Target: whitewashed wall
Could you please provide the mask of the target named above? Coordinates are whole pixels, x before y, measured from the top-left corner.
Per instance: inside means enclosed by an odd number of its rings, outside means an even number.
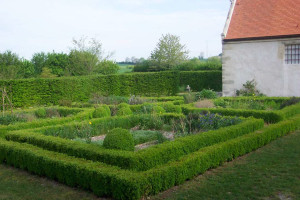
[[[300,44],[300,38],[297,39],[285,39],[238,42],[227,42],[223,43],[223,55],[222,59],[223,65],[223,96],[235,96],[235,91],[241,89],[244,83],[249,80],[255,79],[257,83],[257,87],[260,91],[268,96],[300,96],[300,64],[295,65],[285,64],[284,57],[285,59],[285,44]]]

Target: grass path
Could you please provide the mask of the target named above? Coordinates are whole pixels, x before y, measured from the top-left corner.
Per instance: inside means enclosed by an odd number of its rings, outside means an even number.
[[[239,158],[232,162],[224,164],[223,166],[205,173],[205,174],[185,183],[182,185],[171,189],[150,199],[174,199],[181,200],[185,199],[200,200],[204,199],[207,200],[222,200],[220,199],[233,200],[237,199],[240,200],[247,199],[252,200],[257,199],[270,200],[268,199],[289,200],[296,200],[300,199],[300,132],[295,133],[279,139],[264,147],[246,156]]]
[[[156,196],[149,198],[154,200],[163,199],[176,199],[181,200],[185,199],[200,200],[204,199],[219,200],[224,199],[229,200],[237,199],[241,200],[246,199],[257,199],[270,200],[268,199],[293,200],[300,199],[300,131],[290,135],[279,139],[264,147],[246,156],[239,158],[232,162],[224,164],[222,167],[209,171],[203,175],[199,176],[192,180],[187,182],[180,186],[171,189]],[[98,198],[88,192],[68,187],[51,180],[32,175],[24,171],[0,164],[0,200],[69,200],[75,200],[79,199],[84,200],[105,200],[102,198]]]

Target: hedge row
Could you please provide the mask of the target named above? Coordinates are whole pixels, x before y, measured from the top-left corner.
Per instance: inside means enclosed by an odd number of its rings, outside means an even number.
[[[44,127],[54,125],[64,124],[71,121],[76,120],[80,120],[80,121],[88,119],[91,114],[93,111],[93,109],[86,109],[73,116],[61,118],[49,119],[42,119],[30,122],[24,122],[16,123],[11,125],[5,126],[7,125],[0,125],[0,136],[7,132],[7,131],[25,129],[31,129],[40,127]]]
[[[240,109],[217,108],[196,108],[190,105],[184,106],[182,106],[182,110],[184,114],[204,112],[218,113],[224,115],[233,116],[237,116],[248,117],[252,116],[256,118],[263,119],[267,123],[277,123],[283,120],[293,116],[297,114],[300,114],[300,103],[293,105],[284,108],[284,109],[277,111],[252,110]]]
[[[259,148],[280,137],[296,130],[300,129],[300,114],[295,117],[267,127],[255,132],[221,143],[207,147],[183,157],[176,161],[168,163],[157,168],[154,168],[144,173],[148,178],[149,184],[151,188],[148,194],[154,194],[168,189],[174,186],[182,183],[186,180],[192,178],[196,175],[203,173],[207,170],[218,166],[225,162],[248,153]]]
[[[259,119],[263,119],[266,123],[275,123],[279,122],[284,119],[282,115],[275,111],[266,111],[254,110],[238,109],[218,108],[197,108],[189,106],[183,106],[182,109],[184,114],[195,113],[209,112],[214,113],[221,114],[227,116],[233,116],[250,117],[252,116]]]
[[[88,161],[83,159],[71,157],[63,154],[47,151],[28,144],[24,144],[8,141],[0,140],[0,161],[27,170],[36,174],[46,176],[52,179],[55,179],[70,186],[80,186],[85,189],[89,189],[99,196],[111,196],[116,199],[139,199],[146,194],[154,194],[184,182],[187,179],[191,178],[200,173],[204,173],[208,169],[218,166],[224,162],[245,154],[263,146],[273,140],[281,136],[300,128],[300,114],[295,117],[264,128],[258,131],[247,134],[242,136],[206,147],[182,157],[175,161],[166,163],[167,164],[142,172],[136,172],[124,170],[117,167],[110,166],[97,162]]]
[[[138,199],[143,195],[144,189],[144,184],[146,181],[140,176],[136,179],[136,174],[126,171],[114,166],[110,166],[102,163],[89,161],[82,159],[68,156],[64,154],[48,151],[39,148],[28,144],[22,144],[14,142],[10,142],[0,139],[0,163],[4,162],[15,167],[27,170],[35,174],[53,179],[72,187],[80,186],[84,189],[90,190],[98,196],[109,196],[118,199]]]
[[[185,88],[188,84],[190,86],[192,91],[200,91],[204,89],[212,89],[216,91],[222,91],[222,71],[194,71],[192,72],[181,72],[180,75],[180,86],[185,86]]]
[[[248,119],[238,125],[222,128],[218,130],[212,131],[176,139],[175,141],[163,143],[137,152],[131,152],[112,150],[108,150],[100,147],[87,144],[84,144],[56,137],[42,135],[37,133],[23,132],[11,132],[6,135],[6,139],[9,140],[28,143],[50,150],[68,154],[69,155],[83,158],[95,161],[100,161],[109,164],[118,166],[122,168],[134,170],[146,170],[169,161],[178,159],[181,156],[188,154],[206,146],[221,142],[252,132],[261,128],[264,126],[263,120],[255,119]]]
[[[176,94],[180,85],[191,85],[194,90],[201,90],[205,88],[211,88],[221,92],[222,78],[221,72],[213,71],[209,71],[205,72],[169,72],[147,73],[136,73],[116,75],[100,76],[67,77],[50,79],[31,79],[9,80],[0,80],[0,86],[6,86],[15,107],[20,107],[36,105],[58,104],[59,100],[70,100],[75,102],[86,101],[90,98],[93,93],[98,93],[105,96],[109,95],[126,96],[132,95],[151,96],[174,95]]]
[[[290,97],[257,97],[256,95],[255,100],[255,101],[262,102],[266,102],[275,101],[273,102],[278,103],[280,104],[290,99]],[[250,102],[248,101],[254,98],[249,97],[245,97],[241,96],[243,97],[222,97],[223,100],[227,101],[231,101],[246,102]]]

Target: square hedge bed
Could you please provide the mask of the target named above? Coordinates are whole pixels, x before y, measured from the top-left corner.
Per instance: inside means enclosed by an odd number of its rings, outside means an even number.
[[[228,161],[252,151],[279,137],[294,131],[300,128],[299,104],[274,113],[278,116],[272,123],[265,127],[266,114],[256,115],[254,119],[249,113],[238,112],[239,116],[249,117],[238,124],[198,134],[183,137],[135,152],[116,150],[110,150],[66,139],[40,134],[47,129],[60,129],[62,125],[51,127],[11,131],[5,134],[5,139],[0,139],[0,161],[42,176],[46,176],[50,178],[74,187],[78,186],[91,191],[99,196],[108,196],[117,199],[139,199],[145,196],[155,194],[182,183],[186,180]],[[95,125],[105,124],[109,121],[113,121],[108,129],[115,127],[131,128],[141,121],[137,115],[92,119],[91,123]],[[180,114],[167,113],[162,115],[165,121],[183,116]],[[201,110],[186,106],[183,111],[201,112]],[[77,123],[73,122],[63,126],[75,127]],[[237,113],[227,112],[229,116]]]

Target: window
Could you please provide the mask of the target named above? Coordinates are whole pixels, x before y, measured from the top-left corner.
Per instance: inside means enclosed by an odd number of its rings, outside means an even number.
[[[291,45],[286,45],[285,48],[285,63],[288,64],[300,64],[300,44],[293,44]]]

